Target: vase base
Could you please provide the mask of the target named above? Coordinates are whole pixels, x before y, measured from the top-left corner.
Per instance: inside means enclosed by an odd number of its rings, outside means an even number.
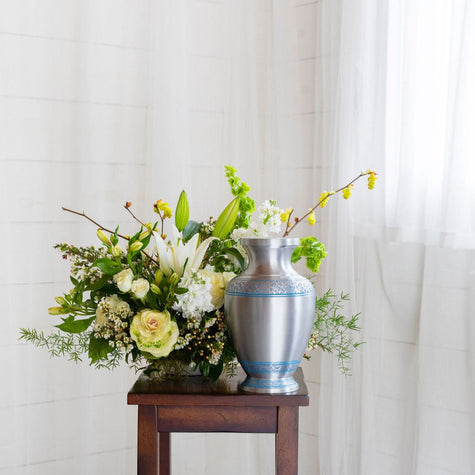
[[[299,388],[298,383],[291,377],[276,379],[268,379],[254,378],[248,376],[240,385],[240,389],[247,392],[267,394],[286,394],[296,392]]]

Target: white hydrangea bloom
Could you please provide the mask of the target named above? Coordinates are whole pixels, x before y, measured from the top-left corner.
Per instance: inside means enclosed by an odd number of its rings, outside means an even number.
[[[188,292],[183,294],[177,295],[177,302],[173,305],[173,309],[181,312],[184,318],[196,317],[200,321],[203,314],[211,311],[215,308],[212,302],[212,296],[211,292],[212,288],[212,283],[206,276],[193,272],[182,279],[180,286],[188,289]]]

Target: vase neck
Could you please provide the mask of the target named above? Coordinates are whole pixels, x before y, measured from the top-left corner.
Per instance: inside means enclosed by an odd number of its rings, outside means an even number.
[[[254,239],[245,239],[242,243],[248,254],[249,258],[249,264],[246,273],[260,275],[283,275],[296,273],[291,264],[291,256],[298,243],[298,240],[272,239],[270,245],[265,245],[264,240]],[[275,242],[280,240],[280,244]]]

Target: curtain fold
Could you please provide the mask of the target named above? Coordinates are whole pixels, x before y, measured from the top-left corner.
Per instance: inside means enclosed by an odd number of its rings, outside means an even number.
[[[323,1],[322,26],[322,58],[324,111],[319,149],[329,182],[335,187],[349,179],[354,171],[373,167],[379,174],[374,192],[367,192],[356,184],[351,204],[337,199],[322,213],[330,257],[326,264],[325,284],[352,291],[351,311],[361,311],[363,345],[353,361],[353,378],[341,379],[330,358],[323,356],[319,416],[321,474],[426,474],[473,473],[474,395],[473,379],[474,353],[467,341],[473,340],[472,312],[475,238],[473,213],[475,201],[471,188],[475,139],[467,133],[473,123],[473,80],[474,62],[473,45],[474,10],[471,2],[421,2]]]

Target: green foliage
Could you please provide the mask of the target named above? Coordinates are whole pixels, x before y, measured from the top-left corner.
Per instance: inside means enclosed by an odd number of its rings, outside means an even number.
[[[105,257],[98,259],[94,262],[94,266],[99,268],[103,272],[108,275],[113,275],[121,271],[122,269],[122,265],[116,261],[106,257]]]
[[[94,335],[91,335],[90,338],[88,350],[88,355],[91,361],[91,365],[102,359],[107,359],[107,355],[112,352],[113,348],[109,344],[108,340],[103,339],[94,337]]]
[[[248,228],[251,220],[251,216],[256,208],[254,200],[247,196],[247,195],[251,188],[236,175],[237,171],[233,166],[225,166],[225,175],[231,188],[232,195],[239,198],[239,209],[234,228]]]
[[[341,293],[339,297],[330,289],[321,297],[316,299],[316,306],[315,319],[312,333],[309,344],[309,349],[313,349],[320,348],[324,351],[337,356],[339,369],[345,374],[350,374],[350,370],[347,366],[347,361],[351,358],[352,354],[362,343],[354,340],[354,332],[360,331],[359,322],[359,313],[348,317],[343,314],[345,304],[349,299],[349,294]]]
[[[41,331],[34,329],[30,329],[20,328],[20,339],[36,346],[47,350],[51,357],[66,357],[71,361],[77,363],[82,362],[82,355],[88,355],[91,332],[86,332],[75,334],[65,334],[60,331],[46,335]],[[112,351],[108,354],[106,359],[98,360],[90,364],[99,369],[103,368],[110,370],[120,365],[123,354],[115,349],[111,349]],[[138,370],[139,363],[134,361],[129,364]]]
[[[71,276],[79,276],[84,270],[92,265],[94,261],[104,256],[104,248],[97,249],[93,246],[83,247],[78,247],[65,243],[57,243],[54,247],[62,252],[62,256],[65,260],[69,258],[71,261]]]
[[[85,333],[79,334],[64,334],[59,331],[46,335],[41,331],[34,329],[30,329],[20,328],[20,338],[18,339],[31,343],[40,348],[45,348],[52,357],[62,357],[67,356],[69,360],[76,362],[82,362],[81,355],[87,352],[89,339],[89,335]]]
[[[73,315],[71,315],[66,318],[62,318],[63,322],[64,323],[54,326],[67,333],[81,333],[88,329],[91,324],[95,319],[95,317],[93,317],[86,319],[75,320]]]
[[[224,241],[219,240],[215,240],[210,243],[209,249],[204,263],[207,265],[211,265],[217,272],[231,271],[237,274],[243,271],[246,267],[246,261],[244,256],[235,245],[235,241],[229,239]]]
[[[306,260],[306,265],[312,272],[317,273],[321,262],[326,256],[325,248],[323,244],[314,237],[310,237],[300,238],[300,245],[294,251],[291,257],[291,262],[294,263],[298,262],[304,256]]]
[[[183,240],[185,243],[191,239],[195,234],[199,233],[202,226],[202,223],[190,220],[189,220],[186,225],[182,233]]]
[[[211,384],[215,383],[223,371],[224,367],[222,362],[220,362],[216,365],[211,364],[206,361],[201,361],[199,364],[200,371],[205,377],[209,378]]]

